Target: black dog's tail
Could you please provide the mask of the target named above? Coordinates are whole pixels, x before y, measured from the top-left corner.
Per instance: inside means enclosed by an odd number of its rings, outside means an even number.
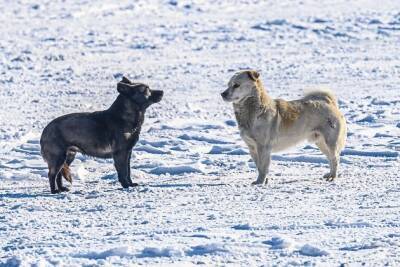
[[[70,183],[72,184],[72,177],[69,166],[67,165],[69,164],[64,163],[61,169],[61,173],[64,178]]]

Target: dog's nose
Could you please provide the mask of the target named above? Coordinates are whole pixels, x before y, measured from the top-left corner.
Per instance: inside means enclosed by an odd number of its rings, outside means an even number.
[[[225,91],[221,93],[222,98],[227,98],[225,97],[229,94],[227,93],[229,92]]]
[[[163,97],[164,93],[164,91],[160,90],[157,91],[157,92],[160,97]]]
[[[162,97],[163,99],[164,92],[161,90],[153,90],[152,93],[151,99],[156,103],[160,101],[161,101]]]

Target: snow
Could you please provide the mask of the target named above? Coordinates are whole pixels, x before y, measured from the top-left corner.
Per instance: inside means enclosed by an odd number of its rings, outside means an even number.
[[[178,250],[176,250],[172,248],[162,248],[164,249],[157,248],[147,247],[142,250],[142,252],[137,256],[140,257],[180,257],[182,256],[182,252]]]
[[[116,247],[118,248],[113,248],[105,251],[99,252],[91,252],[83,254],[79,254],[73,255],[73,257],[80,258],[85,258],[97,260],[100,259],[106,259],[109,257],[115,256],[120,257],[124,257],[131,256],[131,254],[127,252],[129,248],[125,247]]]
[[[169,151],[165,151],[161,149],[157,149],[157,148],[150,145],[144,145],[140,146],[140,145],[137,147],[135,147],[135,151],[143,151],[152,154],[170,154],[170,152]]]
[[[305,256],[316,257],[320,257],[329,255],[329,252],[326,251],[310,244],[300,244],[293,240],[289,238],[285,237],[281,237],[277,236],[279,237],[273,237],[272,239],[262,242],[265,244],[270,246],[270,249],[275,250],[285,250],[286,252],[287,253],[294,254],[297,252],[301,255]]]
[[[213,265],[285,266],[290,265],[349,266],[400,266],[400,260],[400,161],[400,56],[399,52],[400,3],[396,1],[287,1],[226,1],[159,0],[143,1],[77,1],[61,2],[37,0],[33,3],[14,1],[1,5],[0,74],[0,265],[10,266],[93,265],[125,266],[133,264],[167,266]],[[269,94],[276,98],[297,99],[309,88],[332,87],[348,123],[348,135],[346,147],[341,156],[340,177],[332,184],[321,178],[328,170],[327,161],[314,145],[303,144],[273,156],[268,186],[250,186],[256,178],[256,171],[245,144],[240,138],[232,106],[222,101],[220,94],[235,71],[246,68],[258,69]],[[47,177],[47,167],[40,155],[39,137],[44,126],[55,117],[72,112],[101,110],[107,108],[117,96],[116,85],[123,75],[165,91],[164,100],[148,109],[139,142],[133,152],[131,163],[132,176],[138,187],[123,190],[117,180],[112,160],[78,156],[72,165],[73,182],[68,193],[50,195]]]
[[[313,246],[308,244],[304,244],[299,250],[299,253],[305,256],[311,256],[316,257],[329,255],[329,253],[328,252]]]
[[[294,241],[288,238],[282,237],[274,237],[269,240],[262,242],[265,244],[269,245],[270,247],[270,249],[282,249],[293,250],[294,245],[295,245]]]
[[[223,245],[217,244],[207,244],[205,245],[200,245],[192,247],[185,253],[189,256],[193,256],[200,255],[200,256],[208,254],[223,254],[229,252],[227,249],[225,249]]]
[[[167,174],[178,175],[188,173],[203,173],[200,169],[193,167],[189,165],[184,165],[180,166],[162,166],[154,168],[149,171],[150,173],[159,175],[162,174]]]

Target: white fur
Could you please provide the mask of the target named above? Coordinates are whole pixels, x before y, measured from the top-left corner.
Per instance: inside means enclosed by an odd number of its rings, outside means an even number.
[[[259,172],[258,177],[254,184],[263,184],[267,182],[266,176],[269,169],[271,153],[275,151],[280,151],[306,140],[317,145],[328,158],[330,166],[330,172],[324,176],[329,180],[336,179],[340,153],[344,147],[346,138],[346,122],[338,107],[337,100],[332,91],[325,89],[307,91],[304,97],[298,100],[290,101],[270,98],[263,87],[257,72],[249,70],[236,73],[228,83],[229,88],[223,93],[224,100],[233,103],[235,114],[239,127],[241,136],[249,148],[250,152]]]

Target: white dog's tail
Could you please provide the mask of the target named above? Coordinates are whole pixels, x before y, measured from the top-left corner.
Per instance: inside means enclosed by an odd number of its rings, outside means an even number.
[[[320,100],[328,102],[326,103],[331,103],[337,106],[338,106],[338,102],[336,97],[332,91],[330,89],[326,88],[318,88],[320,89],[316,89],[306,90],[304,94],[304,100]]]

